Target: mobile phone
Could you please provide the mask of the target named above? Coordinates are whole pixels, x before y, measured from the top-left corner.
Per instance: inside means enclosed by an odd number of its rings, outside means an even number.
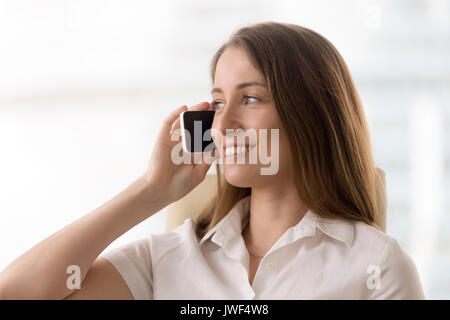
[[[212,140],[211,129],[215,113],[215,110],[204,110],[200,111],[183,111],[180,115],[180,124],[182,136],[183,151],[188,153],[203,152],[209,152],[216,148]]]

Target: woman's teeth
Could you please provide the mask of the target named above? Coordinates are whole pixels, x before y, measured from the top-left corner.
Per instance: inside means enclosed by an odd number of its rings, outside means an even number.
[[[254,148],[257,145],[255,145],[248,147],[244,145],[239,145],[241,146],[237,146],[227,147],[225,150],[225,155],[228,156],[237,154],[241,154],[246,152]]]

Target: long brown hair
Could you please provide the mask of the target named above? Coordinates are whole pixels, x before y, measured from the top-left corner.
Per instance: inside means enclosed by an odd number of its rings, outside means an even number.
[[[243,27],[234,32],[226,43],[220,47],[211,62],[211,78],[214,83],[217,62],[227,48],[240,48],[245,52],[252,63],[263,75],[289,140],[295,179],[295,185],[299,198],[308,208],[320,216],[328,218],[343,218],[361,221],[379,228],[374,221],[377,214],[376,195],[376,175],[369,133],[361,102],[346,64],[336,48],[326,39],[318,33],[307,28],[292,24],[271,22],[267,22]],[[228,213],[237,201],[251,194],[251,188],[240,188],[229,184],[220,172],[219,164],[216,164],[218,178],[218,193],[210,204],[197,219],[197,236],[201,238]]]

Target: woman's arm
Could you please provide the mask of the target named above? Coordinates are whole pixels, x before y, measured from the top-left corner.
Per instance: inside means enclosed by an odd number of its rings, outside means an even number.
[[[99,292],[104,292],[104,297],[111,293],[107,291],[113,288],[122,288],[117,296],[129,296],[124,287],[125,283],[111,264],[103,259],[95,260],[109,244],[131,228],[154,214],[172,202],[184,196],[204,179],[210,164],[174,164],[171,160],[171,149],[177,143],[170,140],[171,130],[179,128],[178,115],[188,107],[184,106],[172,112],[164,121],[153,150],[148,170],[121,192],[101,206],[45,239],[16,259],[0,273],[0,298],[7,299],[63,299],[77,289],[68,289],[67,280],[72,274],[66,273],[69,266],[79,266],[81,281],[81,288],[85,287],[83,297],[98,297]],[[193,106],[190,110],[204,110],[210,107],[208,103]],[[109,281],[116,281],[112,285]],[[94,269],[90,270],[92,264]]]
[[[69,266],[74,265],[80,268],[82,283],[91,265],[97,257],[109,244],[128,230],[163,208],[166,204],[162,199],[155,199],[147,200],[146,196],[151,193],[154,186],[150,185],[145,179],[139,178],[124,190],[103,205],[45,239],[19,257],[0,273],[0,290],[3,294],[3,299],[61,299],[70,294],[75,289],[68,289],[66,284],[70,274],[65,272]]]
[[[98,257],[91,266],[86,276],[80,289],[75,291],[63,299],[68,300],[91,300],[95,299],[108,300],[133,300],[134,298],[132,292],[119,272],[113,264],[103,257]]]

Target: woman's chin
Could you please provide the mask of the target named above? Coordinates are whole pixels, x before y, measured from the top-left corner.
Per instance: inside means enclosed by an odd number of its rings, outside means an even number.
[[[224,174],[227,182],[234,186],[242,188],[247,188],[252,186],[256,182],[255,179],[258,179],[259,174],[259,167],[255,166],[239,164],[224,164]]]

